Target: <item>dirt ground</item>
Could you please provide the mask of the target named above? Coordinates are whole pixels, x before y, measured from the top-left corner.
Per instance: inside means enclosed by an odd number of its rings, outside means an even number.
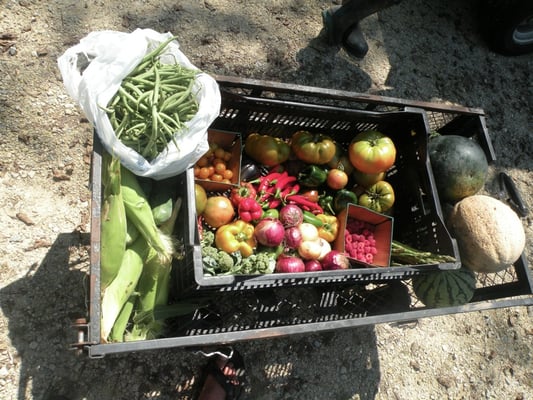
[[[489,51],[481,35],[474,2],[434,0],[411,0],[363,20],[362,26],[371,48],[364,60],[352,59],[341,50],[323,44],[320,12],[333,4],[328,0],[188,0],[80,1],[0,0],[0,381],[0,399],[52,399],[55,394],[72,399],[187,399],[204,359],[183,348],[114,355],[94,360],[67,349],[76,339],[70,323],[86,313],[85,291],[89,260],[89,176],[92,128],[64,89],[56,61],[63,52],[90,32],[103,29],[131,31],[138,27],[177,34],[183,51],[193,63],[208,73],[262,79],[419,100],[460,104],[484,109],[497,158],[491,172],[506,170],[514,179],[526,203],[533,204],[532,167],[533,56],[505,57]],[[324,333],[243,342],[236,346],[245,356],[251,387],[246,399],[533,399],[533,307],[513,307],[422,319],[409,324],[381,324]],[[533,265],[533,230],[530,217],[524,219],[529,265]]]

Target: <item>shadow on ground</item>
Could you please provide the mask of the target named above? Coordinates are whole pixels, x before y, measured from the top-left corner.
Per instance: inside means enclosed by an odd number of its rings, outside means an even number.
[[[79,355],[70,348],[76,340],[76,333],[72,328],[72,322],[77,318],[87,316],[86,300],[87,274],[78,267],[86,262],[88,235],[76,233],[63,233],[58,235],[42,263],[24,277],[0,290],[0,306],[8,319],[10,340],[17,351],[20,367],[18,400],[30,398],[51,400],[63,397],[71,400],[136,399],[190,399],[196,388],[200,369],[205,362],[204,358],[187,349],[176,348],[153,351],[108,355],[101,359],[91,359],[85,354]],[[348,398],[358,393],[361,399],[373,399],[379,383],[379,363],[376,346],[376,339],[372,326],[357,329],[319,334],[237,343],[236,348],[244,355],[251,387],[245,398],[260,399],[281,398],[285,399],[320,398],[326,392],[337,398]]]

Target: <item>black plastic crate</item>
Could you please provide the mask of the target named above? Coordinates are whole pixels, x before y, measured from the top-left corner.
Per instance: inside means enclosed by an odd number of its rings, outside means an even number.
[[[101,343],[99,335],[100,308],[90,308],[90,323],[78,322],[76,326],[78,342],[71,345],[75,349],[86,352],[91,358],[99,358],[111,354],[166,349],[174,347],[196,349],[210,346],[227,345],[238,342],[307,334],[385,323],[412,323],[422,318],[501,308],[533,305],[533,280],[524,255],[512,267],[495,274],[477,274],[477,287],[473,298],[467,305],[437,308],[428,308],[421,304],[413,293],[410,279],[378,282],[341,283],[323,286],[280,288],[268,288],[263,290],[231,291],[227,292],[211,291],[209,300],[188,315],[167,321],[168,329],[166,336],[158,339],[118,343]],[[96,305],[99,298],[92,278],[90,294],[92,305]],[[197,300],[202,294],[196,291],[183,300]],[[95,279],[98,275],[98,269],[90,274]]]
[[[100,338],[100,259],[101,161],[102,147],[95,135],[91,173],[91,229],[90,276],[87,293],[89,309],[88,318],[78,319],[74,324],[77,342],[72,344],[73,349],[87,353],[92,359],[111,354],[173,348],[196,348],[228,344],[248,340],[258,340],[283,336],[308,334],[382,323],[400,323],[421,318],[509,307],[533,305],[533,278],[524,254],[512,267],[494,274],[477,274],[477,286],[473,299],[463,306],[436,308],[425,308],[413,294],[410,277],[403,273],[401,279],[372,280],[370,275],[364,280],[353,282],[341,278],[324,285],[304,285],[295,287],[261,286],[262,290],[232,290],[231,285],[211,291],[193,290],[184,295],[175,283],[171,296],[176,300],[196,300],[208,294],[209,300],[186,316],[167,321],[169,329],[164,337],[152,340],[118,343],[101,343]],[[486,131],[483,112],[477,109],[418,102],[291,85],[218,77],[222,90],[235,89],[241,93],[258,95],[279,92],[279,96],[307,96],[312,100],[316,97],[322,101],[347,102],[362,109],[372,108],[377,111],[386,112],[403,110],[407,105],[425,109],[430,129],[448,133],[456,133],[475,137],[485,149],[490,161],[494,160],[494,154]],[[191,195],[184,183],[190,178],[182,173],[180,191],[181,196]],[[194,240],[194,230],[184,229],[183,241]],[[191,224],[184,212],[180,217],[180,225]],[[181,272],[174,276],[179,280],[182,276]]]
[[[382,267],[365,267],[353,261],[351,269],[344,270],[296,273],[253,275],[204,275],[194,202],[194,178],[192,170],[188,170],[186,183],[189,195],[186,203],[189,214],[186,241],[187,252],[186,262],[178,267],[179,291],[184,293],[192,289],[213,289],[236,290],[307,285],[317,285],[335,282],[345,282],[402,279],[435,269],[455,269],[460,267],[460,259],[456,244],[444,225],[442,212],[435,186],[427,152],[428,132],[430,128],[425,109],[409,107],[393,111],[367,111],[347,106],[323,105],[269,97],[236,95],[222,90],[222,102],[221,113],[211,126],[216,129],[241,133],[243,143],[247,135],[254,132],[287,139],[299,129],[328,134],[339,144],[347,148],[354,135],[365,130],[378,130],[391,137],[397,149],[397,157],[394,167],[388,171],[386,180],[394,187],[396,198],[393,214],[394,239],[422,250],[453,256],[458,260],[452,263]]]

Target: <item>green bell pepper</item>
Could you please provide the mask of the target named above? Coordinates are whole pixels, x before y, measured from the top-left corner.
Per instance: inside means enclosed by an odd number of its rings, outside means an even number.
[[[335,194],[332,205],[335,214],[339,213],[346,208],[348,203],[358,204],[358,200],[356,194],[350,190],[346,189],[341,189]]]
[[[309,165],[303,169],[298,175],[298,179],[299,183],[305,186],[310,187],[317,187],[325,183],[327,179],[327,171],[324,169],[316,165]]]

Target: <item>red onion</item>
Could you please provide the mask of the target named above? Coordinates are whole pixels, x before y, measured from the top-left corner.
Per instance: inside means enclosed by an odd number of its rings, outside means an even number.
[[[340,252],[336,250],[332,250],[326,254],[321,260],[323,268],[326,270],[346,269],[350,268],[350,266],[348,258],[345,254]]]
[[[305,271],[308,272],[321,271],[322,269],[322,263],[317,260],[309,260],[304,263],[305,265]]]
[[[291,249],[295,249],[300,246],[300,245],[302,241],[302,236],[301,232],[297,227],[293,226],[285,229],[285,241],[286,247],[290,248]]]
[[[269,247],[275,247],[281,244],[285,236],[285,230],[280,220],[273,218],[266,218],[259,221],[255,228],[254,234],[258,242],[263,245]]]
[[[281,254],[278,258],[276,264],[276,272],[283,273],[290,273],[305,272],[305,265],[302,259],[298,257],[290,255],[285,254]]]
[[[303,212],[301,208],[296,205],[292,204],[284,205],[280,210],[280,214],[279,218],[282,223],[284,227],[291,227],[300,225],[303,221]]]

